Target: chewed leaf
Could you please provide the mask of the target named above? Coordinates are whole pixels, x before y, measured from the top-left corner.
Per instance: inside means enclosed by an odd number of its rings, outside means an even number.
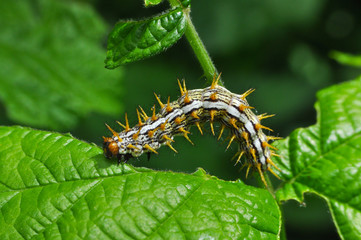
[[[159,16],[144,20],[145,21],[130,21],[117,23],[108,38],[107,54],[105,62],[107,68],[113,69],[123,64],[140,60],[159,53],[171,46],[179,40],[184,33],[186,25],[185,17],[181,9],[177,8]]]
[[[298,129],[278,145],[282,159],[275,159],[278,165],[282,170],[281,176],[285,181],[277,193],[279,200],[295,199],[303,202],[303,194],[308,191],[321,195],[328,203],[339,233],[345,239],[361,239],[361,183],[360,179],[361,173],[361,77],[353,81],[334,86],[319,92],[316,107],[318,114],[317,124],[305,129]]]
[[[279,239],[280,219],[280,212],[276,202],[268,191],[248,186],[240,182],[226,182],[210,176],[200,170],[193,175],[180,173],[154,171],[142,168],[135,168],[126,164],[120,165],[112,164],[103,157],[101,149],[97,146],[80,141],[70,136],[18,127],[0,127],[0,227],[0,236],[5,239],[51,239],[55,238],[82,239],[181,239],[185,237],[189,239]]]

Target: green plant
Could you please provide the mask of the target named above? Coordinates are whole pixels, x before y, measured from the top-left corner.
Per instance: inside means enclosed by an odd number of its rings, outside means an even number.
[[[301,202],[305,192],[315,193],[327,201],[339,234],[344,239],[360,239],[361,193],[359,177],[361,172],[361,77],[354,80],[327,88],[318,93],[316,106],[318,123],[307,128],[295,130],[289,137],[275,143],[282,157],[274,160],[283,172],[278,172],[283,182],[275,189],[267,190],[246,185],[241,181],[224,181],[207,174],[201,168],[193,174],[155,171],[143,168],[135,168],[127,164],[118,166],[103,157],[102,151],[98,146],[78,140],[68,134],[53,133],[21,127],[0,127],[0,237],[6,239],[54,238],[59,237],[71,239],[82,238],[139,239],[180,238],[198,239],[202,238],[227,239],[272,239],[285,238],[281,208],[282,202],[293,198]],[[192,25],[189,16],[190,1],[170,1],[173,9],[156,17],[137,22],[122,22],[116,25],[109,39],[106,66],[112,68],[159,53],[180,39],[185,34],[201,63],[206,78],[210,81],[216,71]],[[336,52],[331,55],[341,62],[358,66],[361,58]],[[109,112],[113,110],[110,106],[115,100],[110,99],[98,106],[108,106]],[[157,1],[144,1],[147,6],[161,2]],[[153,37],[146,35],[152,29]],[[48,56],[41,56],[45,62]],[[10,51],[2,54],[12,55]],[[166,24],[159,27],[163,20]],[[21,116],[22,121],[28,116]]]

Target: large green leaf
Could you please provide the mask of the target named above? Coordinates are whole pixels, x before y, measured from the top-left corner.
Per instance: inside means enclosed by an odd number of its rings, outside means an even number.
[[[101,19],[87,4],[68,1],[44,0],[26,1],[0,1],[0,66],[0,99],[5,107],[8,115],[15,122],[44,128],[61,129],[68,128],[78,123],[79,117],[83,117],[90,112],[97,112],[109,114],[116,114],[120,112],[119,93],[120,93],[119,84],[120,75],[118,71],[110,72],[102,67],[104,49],[100,46],[106,33],[106,26]]]
[[[361,77],[353,81],[333,86],[319,92],[316,107],[318,115],[317,124],[308,128],[296,130],[286,139],[279,144],[281,159],[276,159],[283,172],[279,174],[285,181],[277,193],[279,200],[295,199],[303,202],[303,193],[308,192],[313,192],[323,197],[328,203],[337,228],[343,239],[361,239],[361,115]]]
[[[184,33],[186,25],[186,20],[181,8],[177,8],[163,14],[143,21],[122,21],[116,24],[114,28],[108,37],[107,54],[105,62],[107,68],[113,69],[123,64],[140,60],[157,54],[167,49],[179,40]]]
[[[0,127],[0,239],[45,239],[61,238],[70,239],[221,239],[278,239],[280,224],[280,213],[277,203],[268,191],[248,186],[240,182],[227,182],[208,175],[201,169],[192,175],[168,172],[158,172],[142,168],[135,168],[126,164],[118,166],[103,157],[101,148],[78,140],[70,136],[18,127]]]

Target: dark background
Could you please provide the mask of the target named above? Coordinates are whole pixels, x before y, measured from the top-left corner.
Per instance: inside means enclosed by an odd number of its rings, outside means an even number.
[[[316,113],[313,106],[316,100],[316,92],[328,86],[352,79],[361,74],[360,70],[338,64],[328,56],[334,50],[357,54],[361,48],[360,13],[361,5],[360,1],[314,0],[291,1],[285,0],[256,1],[246,0],[230,0],[226,1],[208,0],[193,0],[191,17],[198,32],[223,79],[226,87],[232,92],[242,93],[251,88],[257,89],[248,99],[249,103],[257,109],[258,113],[276,113],[275,117],[265,120],[263,124],[274,129],[277,136],[286,137],[296,128],[307,127],[316,122]],[[101,145],[103,136],[111,135],[104,126],[104,122],[121,131],[114,121],[121,120],[124,124],[124,113],[127,112],[131,123],[135,124],[137,120],[135,108],[140,104],[147,112],[156,103],[153,92],[159,93],[164,101],[169,95],[173,101],[179,96],[177,78],[185,79],[189,89],[202,88],[207,86],[200,66],[185,38],[183,38],[166,52],[146,60],[126,65],[117,70],[107,71],[121,71],[121,83],[119,89],[121,96],[118,100],[124,108],[118,114],[106,115],[95,112],[81,117],[76,127],[63,127],[59,129],[43,129],[69,132],[80,139]],[[148,167],[153,169],[192,173],[200,166],[210,174],[225,180],[235,180],[239,178],[254,185],[254,178],[244,179],[244,171],[239,172],[239,167],[230,161],[237,149],[235,143],[226,152],[227,141],[226,134],[219,142],[210,134],[209,125],[205,125],[205,136],[201,136],[196,128],[193,128],[191,138],[195,147],[179,136],[173,146],[180,152],[176,154],[166,147],[159,150],[159,155],[155,156],[148,162],[145,155],[130,162],[136,166]],[[288,239],[339,239],[325,200],[313,195],[306,195],[305,205],[292,201],[283,204]],[[89,1],[77,1],[86,6],[90,5],[107,23],[110,30],[119,19],[140,19],[152,16],[166,10],[168,6],[167,2],[152,8],[145,8],[141,0],[93,0]],[[9,118],[6,111],[7,106],[3,103],[0,107],[1,115],[1,124],[11,125],[22,124]],[[106,52],[106,35],[103,36],[104,60]],[[216,125],[216,135],[219,129]]]

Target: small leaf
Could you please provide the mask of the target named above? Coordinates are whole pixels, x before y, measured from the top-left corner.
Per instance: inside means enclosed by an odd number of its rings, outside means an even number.
[[[107,68],[113,69],[123,64],[140,60],[154,55],[164,51],[178,41],[182,36],[185,30],[186,22],[182,9],[178,8],[167,13],[142,21],[130,21],[117,23],[108,38],[107,55],[105,62]]]
[[[191,0],[184,0],[182,1],[181,2],[182,6],[185,7],[189,7],[191,3]]]
[[[55,239],[181,239],[278,239],[281,215],[277,203],[268,191],[243,184],[242,182],[227,182],[208,175],[203,170],[199,170],[193,175],[168,172],[158,172],[143,168],[135,168],[127,164],[119,165],[104,158],[101,149],[95,146],[64,135],[18,127],[0,127],[0,227],[0,235],[4,239]]]
[[[358,67],[361,67],[361,55],[353,55],[337,51],[333,51],[330,53],[330,57],[340,63],[346,65]]]
[[[304,192],[313,192],[325,198],[331,210],[332,215],[342,239],[361,239],[361,183],[360,179],[361,173],[361,76],[356,80],[330,87],[319,92],[316,107],[318,115],[317,124],[308,128],[296,130],[286,139],[276,145],[280,150],[281,159],[274,159],[282,170],[281,178],[285,180],[282,186],[276,193],[279,200],[295,199],[299,201],[303,201]]]
[[[144,0],[145,7],[148,7],[160,4],[163,0]]]

